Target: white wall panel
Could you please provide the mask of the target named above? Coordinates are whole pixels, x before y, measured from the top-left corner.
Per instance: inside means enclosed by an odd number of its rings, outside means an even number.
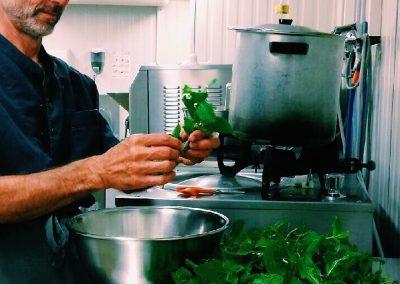
[[[158,12],[157,51],[157,64],[178,64],[183,62],[188,59],[190,42],[191,24],[192,19],[190,16],[189,10],[190,2],[186,0],[182,0],[178,1],[177,0],[169,2],[171,3]],[[149,45],[148,49],[154,49],[155,45]]]
[[[56,29],[53,34],[45,38],[44,45],[50,49],[66,49],[70,50],[72,65],[82,72],[92,76],[90,64],[90,55],[89,51],[93,48],[103,48],[106,52],[106,62],[103,73],[97,78],[98,85],[101,91],[128,91],[133,77],[133,71],[136,66],[144,63],[155,62],[156,12],[158,8],[150,7],[99,6],[71,5],[67,9]],[[111,65],[112,66],[114,57],[114,53],[121,53],[128,52],[131,56],[131,74],[127,77],[113,77]]]
[[[197,5],[198,11],[198,15],[196,29],[196,38],[197,36],[196,48],[200,61],[207,63],[232,63],[235,52],[236,42],[236,37],[234,32],[227,29],[230,26],[253,26],[268,23],[277,23],[279,17],[274,14],[274,8],[279,2],[279,0],[199,0]],[[379,34],[380,28],[380,20],[381,0],[288,0],[290,7],[290,18],[294,19],[294,24],[308,26],[326,32],[331,32],[335,26],[354,23],[357,20],[366,19],[370,21],[370,26],[373,34]],[[358,12],[357,9],[363,10]]]
[[[370,34],[375,35],[379,35],[381,34],[381,30],[382,14],[383,16],[382,10],[383,0],[366,0],[365,3],[366,9],[365,13],[366,19],[370,24],[369,29]]]
[[[397,20],[396,43],[396,52],[395,50],[396,57],[395,64],[396,68],[394,76],[394,92],[393,90],[394,98],[394,111],[393,120],[394,124],[392,138],[393,143],[393,147],[395,154],[393,158],[394,165],[391,169],[395,177],[392,179],[391,190],[392,195],[389,198],[394,201],[391,205],[390,209],[393,213],[392,218],[396,223],[398,229],[400,230],[400,5],[397,1]]]
[[[395,0],[382,0],[382,24],[381,28],[382,38],[382,54],[380,70],[379,74],[375,74],[378,79],[374,93],[375,108],[373,129],[372,152],[372,159],[376,161],[377,165],[377,169],[371,175],[370,189],[372,198],[376,203],[378,211],[378,225],[382,234],[383,243],[387,254],[393,256],[400,256],[400,246],[399,242],[400,234],[400,129],[399,125],[400,119],[400,100],[399,96],[400,88],[400,23],[399,19],[400,11],[400,4]]]
[[[388,205],[385,209],[389,218],[387,226],[395,225],[392,228],[396,230],[389,233],[390,241],[389,243],[394,244],[394,248],[398,257],[400,254],[400,242],[399,244],[400,236],[400,129],[399,125],[400,121],[400,55],[400,5],[398,1],[396,3],[392,3],[394,12],[394,16],[391,21],[388,19],[389,22],[395,23],[397,18],[397,26],[396,30],[392,35],[392,42],[394,51],[391,55],[391,60],[394,65],[393,76],[393,89],[391,90],[393,99],[393,106],[391,131],[390,140],[391,147],[390,154],[391,152],[390,169],[390,179],[388,197]]]

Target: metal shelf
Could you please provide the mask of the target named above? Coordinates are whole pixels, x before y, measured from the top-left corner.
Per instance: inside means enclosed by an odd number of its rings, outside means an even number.
[[[161,7],[167,5],[169,2],[169,0],[70,0],[69,4],[74,4],[95,5],[116,5],[135,6],[150,6]]]

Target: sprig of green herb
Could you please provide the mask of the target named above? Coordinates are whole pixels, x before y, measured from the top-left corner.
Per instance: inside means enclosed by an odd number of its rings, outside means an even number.
[[[381,269],[377,271],[372,270],[373,263],[377,262],[381,268],[383,261],[379,259],[373,258],[364,253],[359,252],[356,247],[349,242],[349,231],[342,230],[338,219],[336,218],[332,226],[332,231],[326,235],[321,235],[304,227],[294,228],[284,222],[279,222],[262,229],[243,230],[243,222],[234,223],[222,241],[221,254],[217,258],[207,260],[197,264],[187,260],[186,265],[173,273],[173,280],[178,284],[226,283],[227,284],[246,283],[260,284],[264,283],[277,284],[313,283],[318,284],[336,284],[357,283],[362,284],[367,283],[371,284],[398,283],[383,277]]]
[[[233,131],[232,127],[226,119],[222,117],[216,116],[214,106],[207,101],[208,95],[206,89],[197,92],[192,90],[189,86],[185,85],[183,89],[183,96],[182,101],[184,104],[188,115],[184,117],[183,125],[178,124],[173,131],[171,135],[176,138],[181,139],[180,135],[182,127],[188,136],[196,130],[200,130],[207,136],[215,132],[222,134],[231,134]],[[190,144],[186,141],[183,151],[187,150]],[[211,85],[215,84],[216,80],[214,80],[209,84]]]

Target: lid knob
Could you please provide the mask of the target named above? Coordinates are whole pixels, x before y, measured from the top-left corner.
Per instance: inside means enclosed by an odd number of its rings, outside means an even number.
[[[290,25],[292,24],[293,20],[289,19],[288,19],[287,15],[289,14],[290,10],[290,6],[286,4],[284,4],[284,0],[281,0],[279,4],[275,6],[275,14],[280,15],[279,24]]]
[[[275,14],[289,14],[290,8],[290,6],[286,4],[279,4],[275,6]]]

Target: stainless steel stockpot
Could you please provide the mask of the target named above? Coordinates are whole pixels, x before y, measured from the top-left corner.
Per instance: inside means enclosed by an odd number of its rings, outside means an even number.
[[[72,233],[72,240],[82,263],[96,283],[171,283],[171,273],[179,268],[186,259],[196,260],[211,257],[218,251],[222,235],[229,223],[228,218],[221,214],[209,210],[181,207],[122,207],[88,212],[74,217],[68,222],[68,227]]]
[[[272,24],[251,28],[231,28],[239,33],[239,42],[233,66],[232,89],[229,108],[229,120],[238,136],[248,139],[258,139],[267,140],[276,145],[302,146],[307,145],[319,145],[331,142],[335,136],[341,76],[344,52],[344,40],[341,36],[319,32],[305,27],[277,24]]]

